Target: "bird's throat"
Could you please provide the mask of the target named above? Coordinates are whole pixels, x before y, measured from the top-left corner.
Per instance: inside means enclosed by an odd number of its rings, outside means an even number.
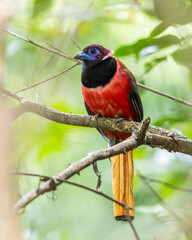
[[[115,74],[117,67],[117,63],[115,59],[116,58],[110,57],[94,65],[90,63],[88,62],[90,61],[84,62],[84,64],[81,79],[83,85],[88,88],[95,88],[99,86],[104,86],[108,84]]]

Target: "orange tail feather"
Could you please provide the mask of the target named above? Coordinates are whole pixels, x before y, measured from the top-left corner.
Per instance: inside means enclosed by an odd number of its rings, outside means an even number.
[[[114,199],[126,204],[127,205],[133,209],[129,209],[129,215],[133,220],[134,216],[134,199],[132,191],[133,187],[133,174],[134,176],[133,164],[132,151],[130,151],[126,154],[128,155],[122,154],[111,157],[111,159],[113,167],[113,179],[112,183],[113,187],[113,193]],[[125,209],[121,206],[116,203],[114,203],[114,215],[116,220],[127,221],[127,213]]]

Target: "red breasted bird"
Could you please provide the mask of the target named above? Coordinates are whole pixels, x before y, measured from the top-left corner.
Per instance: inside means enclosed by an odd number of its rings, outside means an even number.
[[[143,117],[143,107],[137,90],[137,86],[135,78],[128,68],[116,58],[112,57],[113,51],[96,44],[92,44],[84,48],[82,52],[76,54],[73,58],[82,60],[83,66],[81,78],[82,86],[82,92],[84,99],[86,109],[89,115],[99,115],[113,118],[138,121],[142,121]],[[126,154],[122,154],[112,157],[111,158],[113,169],[113,193],[114,199],[126,204],[133,209],[129,209],[129,214],[133,220],[134,216],[134,200],[132,191],[133,173],[133,166],[132,151],[130,151]],[[131,134],[98,129],[98,130],[106,140],[107,139],[110,145],[116,144],[128,138]],[[125,209],[116,203],[114,205],[114,215],[116,220],[127,221],[127,215]]]

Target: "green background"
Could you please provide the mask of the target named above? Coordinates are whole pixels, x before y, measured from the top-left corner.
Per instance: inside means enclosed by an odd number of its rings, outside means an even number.
[[[138,81],[158,90],[188,101],[192,103],[192,3],[188,0],[137,0],[107,0],[83,1],[67,0],[15,0],[15,13],[7,29],[30,39],[43,45],[50,43],[59,49],[73,56],[79,51],[70,39],[74,39],[82,49],[93,42],[115,51],[115,55],[132,71]],[[155,190],[172,210],[187,222],[189,226],[183,225],[171,214],[166,210],[142,180],[137,175],[137,171],[148,177],[166,181],[182,187],[190,188],[192,180],[192,158],[186,155],[170,153],[164,150],[151,148],[143,146],[134,151],[135,179],[134,178],[135,216],[134,224],[142,240],[179,240],[192,239],[192,234],[188,228],[192,229],[192,200],[191,193],[182,192],[168,188],[160,184],[150,183]],[[31,240],[90,240],[103,239],[107,240],[120,239],[135,239],[130,226],[126,223],[116,222],[113,217],[113,203],[93,193],[63,183],[56,191],[41,196],[29,205],[21,217],[24,239]],[[68,164],[80,160],[89,152],[107,147],[107,143],[101,137],[95,129],[67,126],[49,121],[38,116],[28,113],[16,120],[13,127],[13,142],[14,146],[13,163],[15,169],[25,172],[35,173],[52,176],[66,168]],[[74,63],[70,61],[6,34],[4,41],[4,49],[6,62],[5,69],[5,88],[11,91],[15,91],[48,78],[64,70]],[[81,65],[61,76],[27,91],[20,93],[24,98],[38,101],[61,111],[82,114],[86,114],[84,107],[80,81]],[[186,136],[192,137],[192,119],[191,108],[140,88],[139,90],[143,104],[145,117],[151,117],[153,125],[177,131]],[[112,196],[111,183],[112,174],[110,160],[102,160],[97,163],[102,176],[102,182],[101,191]],[[96,188],[97,178],[91,166],[80,172],[80,176],[74,176],[71,180],[93,188]],[[39,179],[19,176],[14,178],[18,180],[18,186],[17,193],[24,194],[39,184]],[[10,100],[10,107],[14,105],[14,101]]]

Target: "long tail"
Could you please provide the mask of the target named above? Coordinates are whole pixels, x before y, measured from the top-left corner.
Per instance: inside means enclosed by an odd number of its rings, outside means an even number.
[[[127,205],[133,209],[129,209],[129,215],[133,221],[134,217],[134,199],[132,191],[133,185],[133,179],[134,173],[133,164],[132,151],[128,151],[127,154],[128,155],[122,154],[111,157],[111,159],[113,167],[113,179],[112,183],[113,189],[113,193],[114,199],[126,204]],[[126,221],[128,220],[126,210],[121,206],[116,203],[114,203],[114,216],[116,220]]]

